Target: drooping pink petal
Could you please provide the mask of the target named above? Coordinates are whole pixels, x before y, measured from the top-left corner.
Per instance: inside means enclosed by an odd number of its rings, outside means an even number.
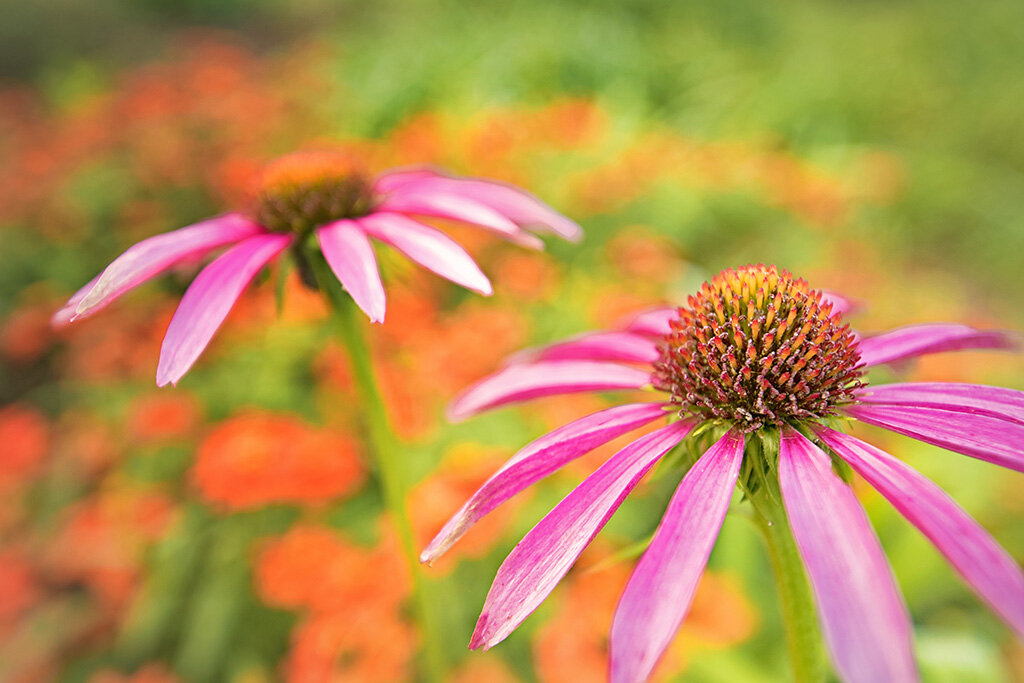
[[[449,420],[455,422],[491,408],[544,396],[579,392],[624,389],[638,389],[650,383],[650,374],[646,371],[608,362],[586,361],[548,361],[525,365],[511,365],[481,380],[465,390],[453,400],[448,409],[447,415]]]
[[[273,233],[253,236],[234,246],[204,268],[186,291],[170,323],[162,344],[157,373],[157,384],[162,387],[169,383],[176,384],[192,365],[205,348],[244,289],[264,265],[286,248],[292,240],[292,235]]]
[[[626,332],[594,332],[580,335],[567,340],[546,346],[522,351],[510,357],[508,361],[512,363],[561,360],[592,360],[643,363],[651,363],[658,359],[659,353],[655,342],[643,336]]]
[[[826,641],[839,676],[846,683],[906,682],[919,680],[913,653],[910,618],[878,540],[851,489],[833,473],[829,457],[803,436],[788,428],[783,433],[779,455],[779,480],[783,499],[797,547],[806,567]]]
[[[949,351],[971,349],[1010,349],[1018,346],[1015,338],[1010,333],[994,330],[979,330],[965,325],[945,323],[935,323],[906,326],[898,328],[871,337],[860,339],[859,346],[862,364],[868,367],[927,354]]]
[[[96,276],[85,285],[73,294],[62,308],[55,312],[51,318],[50,322],[53,327],[62,327],[68,324],[74,320],[76,311],[78,305],[90,291],[100,279],[102,273]]]
[[[370,235],[396,248],[418,264],[455,283],[485,295],[490,295],[493,291],[490,282],[467,252],[453,240],[442,232],[400,214],[380,212],[356,220],[357,224]]]
[[[383,322],[385,314],[385,294],[372,244],[360,226],[352,220],[340,220],[318,228],[317,235],[323,255],[332,270],[358,306],[366,313],[372,322]]]
[[[657,531],[633,572],[618,604],[611,629],[610,662],[612,683],[638,683],[647,680],[687,614],[729,506],[743,457],[744,441],[742,435],[730,432],[725,435],[702,456],[685,476],[675,493]]]
[[[864,403],[929,407],[985,415],[1024,424],[1024,392],[1007,388],[961,383],[913,382],[907,383],[871,386],[857,392],[857,399]]]
[[[853,437],[824,427],[816,428],[818,436],[869,483],[884,496],[939,549],[973,589],[1024,639],[1024,572],[991,535],[939,487],[909,466],[890,455]]]
[[[579,225],[556,211],[533,195],[519,188],[496,181],[477,178],[452,178],[434,174],[418,178],[401,189],[418,194],[446,193],[464,197],[488,206],[521,226],[537,229],[546,228],[570,241],[579,241],[583,234]]]
[[[384,194],[392,192],[427,178],[448,178],[440,170],[429,167],[419,166],[394,169],[388,171],[378,176],[373,183],[373,192],[377,194]]]
[[[79,302],[72,320],[87,316],[98,311],[126,292],[183,260],[202,255],[215,248],[266,232],[264,228],[239,214],[228,214],[170,232],[150,237],[132,246],[107,266],[95,284]]]
[[[476,491],[473,495],[445,525],[420,555],[420,561],[430,563],[444,553],[456,542],[480,519],[511,497],[575,459],[616,438],[653,421],[667,417],[664,403],[646,403],[616,406],[581,418],[549,433],[527,445],[511,458]]]
[[[904,405],[861,404],[845,407],[845,412],[863,422],[881,427],[938,446],[1014,470],[1024,472],[1024,425],[984,415],[927,407]]]
[[[495,232],[516,243],[530,248],[543,249],[543,242],[494,209],[482,203],[451,194],[437,192],[427,193],[417,193],[406,191],[405,187],[399,187],[391,194],[387,195],[378,207],[379,211],[384,212],[430,216],[469,223]]]
[[[650,309],[635,316],[626,324],[626,330],[632,333],[653,336],[664,336],[671,332],[670,322],[678,317],[678,307],[670,307],[666,306]]]
[[[857,305],[851,300],[835,292],[828,290],[820,290],[822,303],[832,303],[832,315],[844,315],[856,309]]]
[[[606,462],[567,496],[527,534],[504,561],[489,592],[471,640],[470,647],[488,649],[505,638],[545,599],[629,493],[656,462],[683,439],[692,428],[692,422],[682,421],[671,424],[641,438],[624,448]]]

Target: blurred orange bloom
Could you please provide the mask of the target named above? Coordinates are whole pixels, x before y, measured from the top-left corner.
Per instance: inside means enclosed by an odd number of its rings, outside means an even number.
[[[315,428],[292,416],[249,409],[221,423],[202,440],[191,475],[192,481],[206,499],[233,509],[251,508],[276,503],[311,503],[328,501],[355,491],[363,480],[366,471],[358,458],[354,439],[342,433]]]
[[[17,404],[12,404],[0,409],[0,444],[4,444],[0,451],[0,490],[6,490],[18,485],[38,472],[49,448],[50,440],[50,429],[46,418],[39,412],[31,408]]]
[[[129,431],[135,439],[144,442],[154,442],[185,438],[191,435],[197,427],[201,419],[199,403],[195,397],[188,393],[180,390],[176,392],[155,392],[137,398],[132,402],[127,420]]]

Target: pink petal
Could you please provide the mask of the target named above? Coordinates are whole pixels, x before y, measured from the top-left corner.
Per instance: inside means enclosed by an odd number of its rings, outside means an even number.
[[[927,407],[985,415],[1024,424],[1024,392],[1006,388],[962,383],[948,383],[917,382],[872,386],[859,391],[857,395],[858,400],[865,403]]]
[[[642,312],[635,316],[626,326],[626,330],[633,333],[654,336],[665,336],[671,332],[670,322],[678,318],[679,307],[659,307]]]
[[[356,303],[368,316],[372,322],[383,323],[385,312],[385,295],[374,251],[369,239],[357,223],[350,220],[340,220],[318,228],[317,235],[323,255],[334,273]]]
[[[899,328],[861,340],[859,345],[863,366],[868,367],[927,354],[948,351],[970,349],[1007,349],[1016,348],[1017,344],[1013,336],[1005,332],[989,330],[981,330],[958,324],[935,323],[908,326]]]
[[[494,407],[550,395],[595,391],[623,389],[638,389],[650,383],[649,372],[612,363],[591,361],[550,361],[533,364],[509,366],[481,380],[464,391],[452,401],[448,409],[448,420],[455,422]]]
[[[816,428],[817,435],[870,484],[884,496],[940,550],[967,582],[1020,636],[1024,639],[1024,574],[1007,552],[972,518],[951,498],[935,484],[898,459],[858,439],[824,427]]]
[[[658,359],[659,353],[655,342],[640,335],[623,332],[598,332],[583,334],[571,339],[543,347],[524,350],[507,359],[512,363],[561,360],[595,360],[640,363],[651,363]]]
[[[176,384],[192,365],[205,348],[243,290],[266,263],[288,247],[292,240],[290,234],[264,234],[248,238],[221,255],[202,270],[185,293],[170,323],[162,344],[157,373],[157,384],[162,387],[169,383]]]
[[[266,232],[261,226],[238,214],[227,214],[167,233],[148,238],[132,246],[117,258],[104,270],[99,279],[78,304],[72,320],[90,315],[101,309],[126,292],[183,260],[202,255],[215,248]]]
[[[497,211],[484,204],[459,196],[441,192],[423,193],[407,192],[405,188],[399,188],[394,193],[387,195],[378,207],[378,211],[387,212],[431,216],[468,223],[491,230],[523,246],[543,250],[543,242],[534,236],[526,232],[514,222]]]
[[[618,604],[611,629],[611,682],[616,683],[633,683],[647,680],[664,651],[669,645],[689,610],[698,585],[728,509],[742,461],[744,446],[743,436],[729,432],[706,452],[685,476],[675,493],[657,531],[631,576]]]
[[[490,295],[493,291],[489,281],[469,254],[453,240],[442,232],[402,215],[382,212],[358,219],[359,226],[372,236],[383,241],[399,250],[415,262],[450,281],[485,295]]]
[[[882,550],[865,514],[850,488],[833,473],[829,457],[799,433],[787,428],[783,434],[779,455],[779,479],[783,498],[796,544],[807,570],[825,636],[839,677],[847,683],[905,682],[919,680],[913,653],[911,621]]]
[[[445,552],[467,532],[477,521],[511,497],[575,459],[615,438],[667,415],[661,402],[616,406],[579,419],[541,437],[520,450],[486,481],[446,524],[421,554],[420,561],[430,563]]]
[[[373,192],[379,194],[390,193],[427,178],[448,178],[440,170],[429,167],[408,167],[391,170],[380,175],[375,180],[373,186]]]
[[[470,644],[471,649],[488,649],[505,638],[545,599],[629,493],[658,460],[682,440],[692,428],[692,422],[682,421],[671,424],[641,438],[624,448],[606,462],[567,496],[527,534],[504,561],[489,592]]]
[[[546,228],[570,241],[579,241],[583,235],[582,230],[578,224],[559,213],[536,197],[520,188],[495,181],[476,178],[452,178],[436,175],[426,175],[404,186],[401,190],[421,194],[445,193],[463,197],[488,206],[518,224],[535,228]]]
[[[1024,472],[1024,425],[983,415],[934,408],[905,405],[874,405],[863,404],[845,407],[845,412],[863,422],[882,427],[913,438],[1017,471]]]
[[[91,290],[99,280],[103,273],[96,276],[74,294],[70,298],[63,307],[53,314],[50,321],[52,327],[62,327],[70,323],[75,319],[77,306]]]
[[[832,303],[832,315],[844,315],[854,310],[858,307],[853,301],[835,292],[828,290],[820,290],[822,303]]]

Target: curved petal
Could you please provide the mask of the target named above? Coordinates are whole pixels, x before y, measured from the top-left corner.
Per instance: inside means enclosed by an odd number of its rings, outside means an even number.
[[[244,289],[263,266],[288,246],[293,236],[286,234],[264,234],[248,238],[221,255],[202,270],[185,293],[170,323],[162,344],[157,372],[157,384],[162,387],[169,383],[176,384],[192,365],[205,348]]]
[[[862,365],[868,367],[927,354],[948,351],[971,349],[1011,349],[1017,346],[1015,338],[1010,333],[993,330],[979,330],[965,325],[940,323],[905,326],[860,340],[859,345]]]
[[[826,640],[840,678],[848,683],[906,682],[919,680],[913,653],[911,624],[909,616],[877,538],[851,489],[833,473],[829,457],[803,436],[788,428],[783,433],[779,455],[779,478],[783,500],[798,549],[807,570]]]
[[[832,303],[832,315],[844,315],[854,310],[859,307],[853,301],[835,292],[828,290],[819,290],[822,303]]]
[[[369,239],[356,222],[349,220],[339,220],[317,229],[317,236],[324,256],[331,269],[359,307],[366,313],[372,322],[383,322],[385,314],[385,295],[374,251]]]
[[[871,386],[857,392],[858,400],[865,403],[927,407],[984,415],[1024,424],[1024,392],[1006,388],[964,383],[912,382],[908,383]]]
[[[381,174],[373,182],[373,193],[384,194],[393,192],[421,180],[429,178],[448,178],[439,169],[423,166],[416,166],[393,169]]]
[[[457,284],[485,295],[490,295],[493,291],[490,282],[467,252],[453,240],[442,232],[400,214],[381,212],[361,218],[356,221],[368,234],[396,248],[416,263]]]
[[[815,429],[818,436],[869,483],[884,496],[937,547],[967,582],[1017,633],[1019,637],[1024,638],[1024,572],[991,535],[939,487],[909,466],[890,455],[853,437],[824,427]]]
[[[654,336],[664,336],[671,332],[670,322],[678,317],[679,308],[666,306],[650,309],[639,314],[626,324],[626,330],[633,333]]]
[[[580,335],[564,341],[542,347],[524,350],[508,358],[508,362],[513,363],[562,360],[590,360],[641,363],[651,363],[658,359],[659,353],[655,342],[643,336],[626,332],[594,332]]]
[[[72,320],[87,316],[101,309],[126,292],[183,260],[205,253],[215,248],[266,232],[264,228],[239,214],[228,214],[170,232],[150,237],[135,244],[108,265],[94,285],[78,303]]]
[[[75,319],[77,306],[91,290],[99,280],[103,273],[96,276],[72,295],[63,307],[54,313],[50,321],[52,327],[62,327],[70,323]]]
[[[872,405],[863,404],[845,407],[845,412],[863,422],[882,427],[913,438],[1017,471],[1024,472],[1024,425],[983,415],[926,407],[903,405]]]
[[[730,431],[708,450],[688,472],[677,489],[655,534],[628,581],[615,613],[610,636],[611,683],[637,683],[647,680],[687,614],[730,503],[742,460],[744,445],[743,436]]]
[[[466,389],[452,401],[447,412],[448,420],[456,422],[487,409],[549,395],[595,391],[623,389],[638,389],[650,383],[650,374],[646,371],[612,363],[592,361],[551,361],[525,365],[511,365],[487,377]]]
[[[536,228],[546,228],[569,241],[578,242],[584,234],[580,226],[531,194],[520,188],[496,181],[477,178],[452,178],[434,174],[418,178],[400,188],[405,191],[421,194],[446,193],[463,197],[488,206],[520,225]]]
[[[549,594],[639,481],[663,455],[684,439],[692,428],[692,422],[680,420],[638,439],[615,454],[567,496],[527,534],[506,559],[499,569],[471,639],[470,649],[488,649],[508,636]]]
[[[407,191],[403,186],[386,196],[378,207],[378,211],[385,212],[431,216],[469,223],[495,232],[523,246],[543,250],[543,242],[534,236],[526,232],[514,222],[489,206],[460,196],[440,192],[418,193]]]
[[[643,403],[618,406],[583,417],[553,431],[528,444],[511,458],[483,484],[445,525],[420,555],[420,561],[430,563],[444,553],[468,531],[476,522],[511,497],[575,459],[616,438],[649,423],[667,416],[664,403]]]

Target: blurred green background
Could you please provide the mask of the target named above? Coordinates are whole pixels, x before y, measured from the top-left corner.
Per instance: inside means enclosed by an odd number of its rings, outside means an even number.
[[[1022,330],[1024,219],[1024,36],[1024,3],[1007,0],[968,5],[954,2],[517,2],[114,2],[6,1],[0,32],[0,444],[0,680],[114,682],[415,679],[417,637],[406,620],[405,580],[382,571],[394,553],[362,442],[349,374],[317,300],[290,278],[280,314],[274,300],[276,272],[245,296],[206,355],[177,389],[156,390],[153,380],[160,338],[191,271],[163,277],[81,325],[55,333],[47,321],[64,300],[132,242],[231,208],[260,162],[297,148],[342,145],[387,166],[424,162],[519,183],[578,220],[588,235],[580,246],[552,242],[545,254],[529,254],[460,229],[459,234],[496,284],[487,301],[445,285],[384,252],[390,318],[373,333],[377,364],[400,435],[408,446],[417,532],[426,540],[503,458],[544,431],[600,405],[591,399],[552,399],[448,427],[442,406],[514,349],[615,322],[653,303],[678,300],[721,267],[770,262],[865,303],[852,323],[864,331],[935,319]],[[630,563],[605,561],[654,529],[672,482],[651,481],[622,508],[582,566],[507,643],[482,656],[464,649],[495,568],[519,537],[588,471],[580,466],[555,476],[459,548],[430,580],[446,611],[453,680],[601,680],[607,624]],[[786,681],[786,662],[770,573],[756,536],[738,514],[728,522],[694,613],[661,674],[666,681]],[[862,492],[914,616],[927,681],[1024,681],[1024,650],[956,578],[935,551],[875,494]],[[1024,557],[1020,476],[896,437],[871,436],[951,491],[1019,560]],[[966,353],[925,359],[898,376],[1024,386],[1024,362],[1010,354]],[[321,455],[327,448],[352,462],[344,474]],[[311,477],[333,481],[331,495],[301,485]],[[301,589],[327,585],[337,600]]]

